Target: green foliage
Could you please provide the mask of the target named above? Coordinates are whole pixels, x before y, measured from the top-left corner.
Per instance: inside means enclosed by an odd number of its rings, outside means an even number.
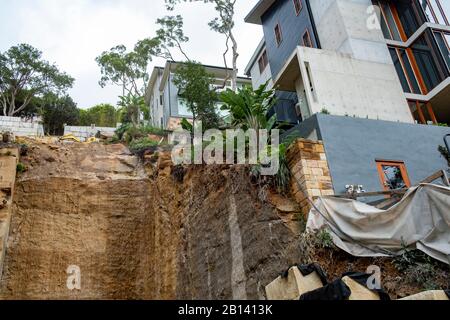
[[[165,134],[164,130],[150,126],[134,126],[129,123],[125,123],[118,128],[115,133],[119,141],[124,141],[128,143],[132,142],[133,140],[140,139],[146,137],[150,134],[160,136],[164,138]]]
[[[138,96],[128,95],[126,96],[119,96],[120,101],[118,103],[121,108],[119,112],[119,118],[121,123],[131,123],[135,126],[139,125],[140,117],[142,111],[149,118],[149,108],[146,106],[144,96]]]
[[[59,97],[52,94],[49,94],[45,96],[44,102],[45,101],[41,111],[43,120],[44,129],[46,134],[53,135],[64,135],[64,124],[71,125],[77,125],[79,122],[79,111],[71,97],[67,96]]]
[[[270,124],[275,122],[275,119],[267,119],[267,113],[270,108],[275,105],[276,101],[275,94],[275,89],[267,90],[268,82],[255,90],[248,86],[241,87],[237,92],[228,89],[220,95],[220,100],[224,103],[221,109],[229,112],[231,116],[232,125],[245,130],[250,129],[260,130],[270,127]]]
[[[148,64],[152,57],[143,48],[138,48],[130,52],[127,52],[127,48],[123,45],[119,45],[108,51],[106,51],[96,58],[96,62],[100,66],[102,76],[99,83],[102,88],[110,83],[122,87],[124,95],[140,96],[144,94],[149,77],[147,70]]]
[[[101,104],[85,110],[81,109],[80,114],[79,126],[89,126],[93,124],[99,127],[116,127],[118,120],[118,116],[119,114],[115,107],[109,104]]]
[[[17,173],[22,173],[27,171],[27,167],[22,163],[19,162],[17,165],[16,169]]]
[[[327,230],[323,229],[322,228],[316,236],[318,246],[324,249],[334,249],[335,247],[332,236],[331,235]]]
[[[158,142],[156,142],[146,137],[142,138],[141,138],[131,141],[129,144],[129,148],[131,152],[136,153],[141,153],[141,152],[151,148],[154,147],[158,146]]]
[[[201,64],[194,62],[189,62],[178,65],[174,75],[173,81],[179,90],[179,97],[184,100],[189,111],[192,112],[194,121],[202,121],[204,130],[212,128],[217,128],[219,125],[219,118],[216,112],[217,93],[213,90],[211,88],[214,83],[214,79],[213,75],[209,74]]]
[[[321,111],[321,113],[326,115],[330,115],[330,112],[325,108],[324,107]]]
[[[19,44],[0,54],[0,104],[4,115],[13,116],[25,110],[30,104],[33,98],[37,97],[41,97],[47,94],[52,93],[56,95],[60,95],[67,91],[73,85],[74,79],[58,69],[58,67],[42,59],[42,52],[27,44]]]

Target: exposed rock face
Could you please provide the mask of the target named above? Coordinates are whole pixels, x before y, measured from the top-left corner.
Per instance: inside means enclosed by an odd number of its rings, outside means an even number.
[[[264,287],[289,265],[300,261],[297,237],[279,216],[272,205],[259,201],[257,191],[250,183],[246,169],[241,167],[211,166],[194,166],[187,169],[183,182],[178,182],[171,175],[171,167],[162,168],[150,180],[141,164],[121,146],[82,145],[64,146],[55,150],[44,144],[32,149],[29,159],[25,159],[31,170],[17,180],[11,227],[2,281],[0,283],[0,298],[61,299],[251,299],[264,298]],[[68,277],[67,268],[72,265],[79,266],[81,273],[81,290],[69,290],[66,284]],[[51,156],[55,161],[44,161]]]

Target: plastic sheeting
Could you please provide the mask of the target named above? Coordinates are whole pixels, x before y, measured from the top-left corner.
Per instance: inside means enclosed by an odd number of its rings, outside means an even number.
[[[385,211],[357,201],[332,197],[323,197],[318,199],[310,213],[307,226],[310,231],[316,231],[326,228],[330,233],[336,246],[352,255],[360,257],[370,257],[389,256],[401,254],[405,247],[415,248],[444,263],[450,264],[450,188],[431,184],[422,184],[409,190],[402,200],[394,206]]]

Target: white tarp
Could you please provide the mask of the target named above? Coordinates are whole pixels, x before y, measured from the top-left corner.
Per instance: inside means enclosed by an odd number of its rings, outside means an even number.
[[[325,197],[319,198],[310,213],[307,226],[310,231],[316,231],[327,228],[333,238],[334,243],[343,250],[355,256],[363,257],[374,256],[386,256],[400,254],[406,246],[418,249],[432,257],[450,265],[450,188],[431,184],[423,184],[417,187],[411,188],[399,203],[387,210],[381,210],[369,205],[357,201],[332,197]]]

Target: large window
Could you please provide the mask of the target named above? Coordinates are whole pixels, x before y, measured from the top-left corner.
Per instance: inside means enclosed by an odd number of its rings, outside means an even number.
[[[401,82],[404,92],[410,93],[421,94],[421,90],[420,90],[416,76],[414,72],[407,54],[406,51],[407,50],[394,48],[389,48],[393,61],[395,67]]]
[[[377,1],[376,3],[380,7],[381,13],[381,21],[380,21],[383,33],[386,39],[401,41],[402,39],[399,30],[395,21],[394,16],[389,3],[387,2],[381,1]]]
[[[303,44],[305,47],[309,47],[312,48],[313,46],[311,38],[308,30],[306,30],[305,33],[304,33],[302,38]]]
[[[450,70],[450,34],[439,31],[435,31],[434,34],[440,50],[449,70]]]
[[[438,122],[434,113],[431,103],[427,103],[419,101],[408,101],[408,103],[410,107],[411,112],[416,122],[420,124],[429,124],[427,125],[437,124]]]
[[[450,12],[450,0],[416,0],[418,1],[426,16],[428,21],[438,24],[446,25],[450,25],[449,23],[448,16]]]
[[[433,89],[448,76],[449,73],[444,61],[434,40],[431,35],[430,31],[424,33],[412,46],[412,51],[413,53],[422,77],[428,91]]]

